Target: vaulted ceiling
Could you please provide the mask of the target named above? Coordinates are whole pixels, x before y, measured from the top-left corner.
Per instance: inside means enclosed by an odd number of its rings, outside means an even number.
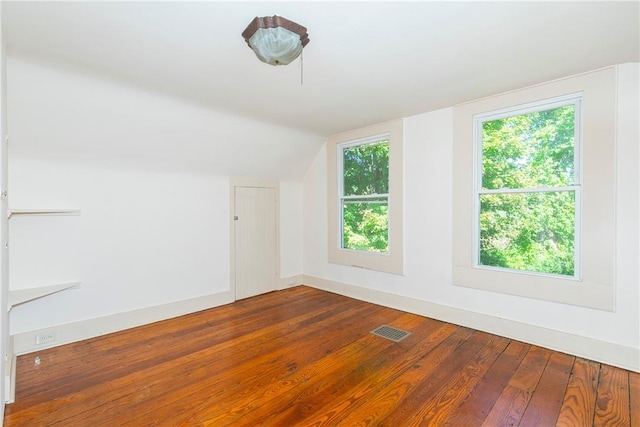
[[[3,23],[9,56],[31,58],[76,69],[83,73],[136,86],[196,103],[209,109],[257,119],[324,136],[370,124],[450,106],[474,99],[617,63],[640,61],[639,2],[520,2],[429,2],[265,2],[19,2],[3,1]],[[301,59],[287,66],[274,67],[260,62],[239,35],[255,16],[280,15],[306,26],[311,40]]]

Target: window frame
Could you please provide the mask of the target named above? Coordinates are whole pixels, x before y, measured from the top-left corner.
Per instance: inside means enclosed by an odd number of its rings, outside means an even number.
[[[527,103],[497,110],[480,113],[473,116],[474,159],[474,197],[473,252],[473,267],[514,273],[556,277],[577,280],[581,280],[581,257],[582,179],[582,114],[583,92],[572,94]],[[566,275],[485,265],[480,263],[480,230],[481,196],[485,194],[517,194],[540,193],[553,193],[556,192],[574,192],[574,272],[572,276]],[[499,189],[483,189],[483,124],[486,122],[564,107],[574,105],[574,144],[573,148],[574,168],[573,184],[559,187],[545,186],[514,188],[507,187]]]
[[[615,66],[597,70],[457,105],[453,114],[452,215],[452,285],[504,294],[615,312],[616,251],[616,146],[617,72]],[[476,183],[475,166],[474,116],[485,113],[569,95],[582,93],[582,145],[580,150],[582,183],[581,190],[581,217],[580,223],[581,277],[577,278],[478,267],[474,262],[475,187]]]
[[[347,141],[342,143],[336,144],[336,158],[340,160],[337,161],[337,174],[336,179],[338,183],[339,233],[338,241],[341,249],[343,250],[370,253],[380,253],[385,254],[389,253],[389,242],[386,252],[367,251],[349,248],[344,248],[344,205],[345,199],[353,200],[364,199],[386,199],[388,214],[387,242],[389,239],[390,193],[365,195],[356,195],[346,196],[344,190],[344,150],[345,148],[386,143],[390,148],[390,134],[386,133],[351,141]]]
[[[403,243],[403,134],[404,122],[402,118],[356,130],[333,135],[327,140],[327,246],[329,263],[378,271],[395,274],[404,274]],[[342,184],[342,176],[343,170],[341,154],[342,147],[350,144],[359,145],[375,139],[383,135],[388,140],[389,150],[388,236],[388,252],[373,252],[342,248],[342,218],[340,198],[343,193]]]

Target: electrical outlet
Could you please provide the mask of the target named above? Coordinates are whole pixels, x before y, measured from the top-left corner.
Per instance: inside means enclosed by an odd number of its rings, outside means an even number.
[[[37,335],[36,334],[35,345],[39,345],[55,341],[56,337],[54,333],[42,333]]]

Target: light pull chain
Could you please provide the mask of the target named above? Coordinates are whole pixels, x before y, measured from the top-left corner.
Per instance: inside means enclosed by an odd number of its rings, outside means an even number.
[[[301,87],[303,84],[303,63],[304,49],[301,53],[300,58],[300,79]]]

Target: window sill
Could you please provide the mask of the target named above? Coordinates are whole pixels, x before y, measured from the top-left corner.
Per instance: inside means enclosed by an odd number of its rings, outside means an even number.
[[[615,311],[614,289],[613,285],[595,283],[577,279],[573,277],[564,277],[506,270],[498,270],[490,268],[453,266],[453,284],[457,286],[477,289],[552,302],[560,303],[591,308],[608,311]]]

